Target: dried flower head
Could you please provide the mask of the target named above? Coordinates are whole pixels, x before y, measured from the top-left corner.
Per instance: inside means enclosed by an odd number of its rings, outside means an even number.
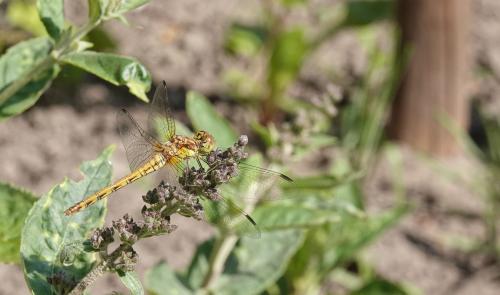
[[[114,240],[113,236],[114,234],[114,229],[111,227],[106,227],[102,229],[96,229],[91,236],[90,241],[90,245],[92,246],[93,250],[100,251],[106,249],[108,245],[112,243]]]
[[[226,183],[232,178],[238,175],[238,163],[247,158],[248,156],[244,149],[248,142],[247,136],[242,135],[234,145],[224,151],[217,149],[208,154],[205,160],[208,165],[208,169],[201,167],[197,169],[192,167],[185,170],[183,174],[179,179],[179,182],[185,191],[195,196],[204,196],[211,200],[220,200],[221,197],[217,189],[219,185]]]

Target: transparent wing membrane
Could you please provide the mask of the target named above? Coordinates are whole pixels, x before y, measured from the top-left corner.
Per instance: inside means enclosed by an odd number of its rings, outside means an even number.
[[[155,145],[159,144],[158,141],[151,136],[142,129],[129,112],[124,109],[117,113],[117,120],[119,132],[126,154],[130,169],[133,171],[145,164],[155,154],[154,147]]]
[[[267,169],[260,167],[244,162],[240,162],[239,165],[239,169],[244,171],[248,171],[251,173],[255,173],[269,176],[273,176],[278,177],[284,180],[291,182],[293,181],[291,178],[284,174],[279,172]]]
[[[250,205],[252,208],[258,201],[269,201],[273,199],[273,195],[270,190],[276,182],[280,179],[291,181],[293,180],[282,173],[256,166],[246,162],[242,162],[238,164],[239,172],[237,176],[231,179],[229,183],[219,186],[218,190],[223,197],[218,201],[213,201],[207,200],[203,203],[211,202],[208,206],[204,206],[205,213],[210,221],[220,224],[228,231],[236,233],[240,235],[256,238],[260,237],[260,230],[256,222],[242,209],[236,204]]]
[[[255,238],[259,238],[261,234],[260,230],[253,218],[234,203],[234,202],[229,199],[222,197],[222,199],[218,201],[213,201],[206,199],[203,200],[203,207],[206,217],[209,221],[222,226],[224,230],[243,236]]]
[[[150,106],[148,120],[148,126],[149,130],[157,130],[158,134],[158,138],[162,139],[162,141],[167,141],[173,137],[176,133],[175,121],[173,118],[169,104],[169,100],[167,91],[167,87],[165,81],[162,81],[162,84],[157,87],[152,101]]]

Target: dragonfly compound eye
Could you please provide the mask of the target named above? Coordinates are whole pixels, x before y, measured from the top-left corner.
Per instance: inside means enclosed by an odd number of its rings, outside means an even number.
[[[201,154],[205,155],[209,153],[214,149],[215,145],[215,141],[212,135],[205,131],[198,131],[195,136],[195,140],[196,140],[198,145],[199,151]]]

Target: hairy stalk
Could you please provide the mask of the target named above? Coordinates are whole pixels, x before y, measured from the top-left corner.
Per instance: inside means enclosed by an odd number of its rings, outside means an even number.
[[[106,267],[104,262],[102,262],[94,268],[76,285],[71,291],[68,295],[80,295],[93,283],[101,276],[105,273]]]

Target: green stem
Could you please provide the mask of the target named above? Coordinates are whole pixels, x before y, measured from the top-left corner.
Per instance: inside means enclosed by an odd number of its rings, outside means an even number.
[[[234,234],[229,234],[223,231],[220,238],[216,239],[214,246],[211,251],[209,262],[209,267],[206,275],[203,281],[202,285],[202,289],[206,290],[211,288],[220,276],[224,270],[224,267],[228,257],[235,246],[238,240],[238,236]],[[257,196],[257,192],[260,186],[254,183],[248,187],[248,195]],[[250,213],[254,210],[257,200],[256,198],[252,201],[247,203],[244,209],[245,211]]]
[[[209,289],[217,280],[223,272],[225,263],[227,259],[235,245],[238,239],[238,237],[234,235],[223,235],[221,238],[217,239],[211,253],[209,260],[209,268],[202,285],[202,289]]]
[[[79,40],[87,34],[98,25],[102,22],[99,20],[94,23],[89,23],[79,29],[72,37],[65,39],[61,45],[56,45],[52,52],[48,55],[19,79],[16,80],[4,89],[0,94],[0,106],[4,104],[10,97],[14,95],[25,86],[41,73],[46,70],[52,67],[56,63],[58,62],[59,57],[67,53],[71,47],[74,42]]]

